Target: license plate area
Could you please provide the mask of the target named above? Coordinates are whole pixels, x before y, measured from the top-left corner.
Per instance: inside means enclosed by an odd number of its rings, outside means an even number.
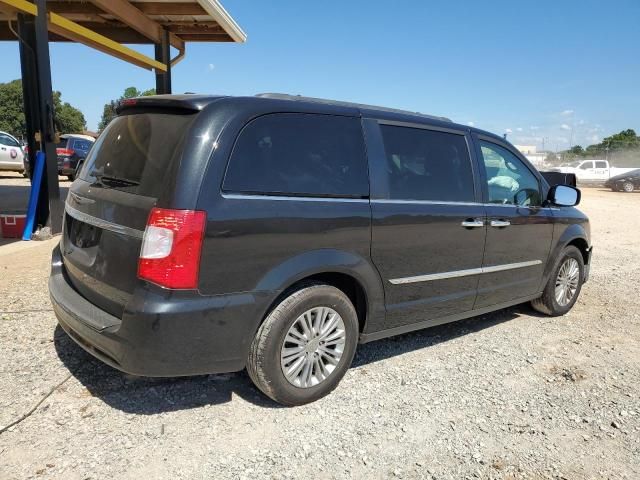
[[[65,223],[67,230],[67,238],[73,246],[83,249],[95,247],[99,244],[102,232],[102,229],[74,218],[68,214],[66,214]]]

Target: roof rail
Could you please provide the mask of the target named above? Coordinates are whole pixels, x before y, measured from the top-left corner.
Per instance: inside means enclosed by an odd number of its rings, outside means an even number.
[[[376,110],[390,113],[394,113],[418,116],[430,119],[448,122],[452,122],[452,120],[446,117],[424,114],[423,113],[385,107],[341,101],[311,97],[307,97],[299,95],[294,95],[278,93],[263,93],[255,95],[256,97],[286,100],[311,102],[362,109],[369,110]]]

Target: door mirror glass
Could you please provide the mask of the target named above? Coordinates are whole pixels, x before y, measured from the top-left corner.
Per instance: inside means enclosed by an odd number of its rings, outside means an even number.
[[[581,195],[579,190],[575,188],[565,185],[557,185],[553,186],[549,192],[548,200],[553,204],[559,206],[574,206],[579,204]]]

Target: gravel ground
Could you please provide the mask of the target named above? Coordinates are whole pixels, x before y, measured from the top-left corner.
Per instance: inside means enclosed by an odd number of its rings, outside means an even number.
[[[0,247],[0,426],[7,425],[32,409],[47,393],[54,389],[30,416],[0,435],[0,479],[45,478],[85,479],[112,478],[389,478],[640,478],[640,297],[637,292],[640,275],[640,194],[626,194],[590,189],[584,192],[582,209],[591,216],[595,252],[591,278],[572,313],[555,320],[538,315],[525,305],[484,316],[359,347],[354,365],[334,393],[312,405],[283,409],[259,394],[245,373],[168,380],[129,378],[90,358],[60,331],[49,306],[46,287],[51,241],[38,244],[17,244]]]

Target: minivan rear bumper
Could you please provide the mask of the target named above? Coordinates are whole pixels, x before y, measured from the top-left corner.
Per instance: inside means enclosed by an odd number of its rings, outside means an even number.
[[[76,291],[68,279],[58,246],[53,252],[49,289],[54,311],[62,328],[78,345],[103,362],[126,373],[143,376],[166,377],[241,371],[245,366],[246,356],[259,322],[268,307],[270,294],[247,293],[204,297],[195,292],[170,291],[150,286],[138,288],[120,320],[91,303]]]

